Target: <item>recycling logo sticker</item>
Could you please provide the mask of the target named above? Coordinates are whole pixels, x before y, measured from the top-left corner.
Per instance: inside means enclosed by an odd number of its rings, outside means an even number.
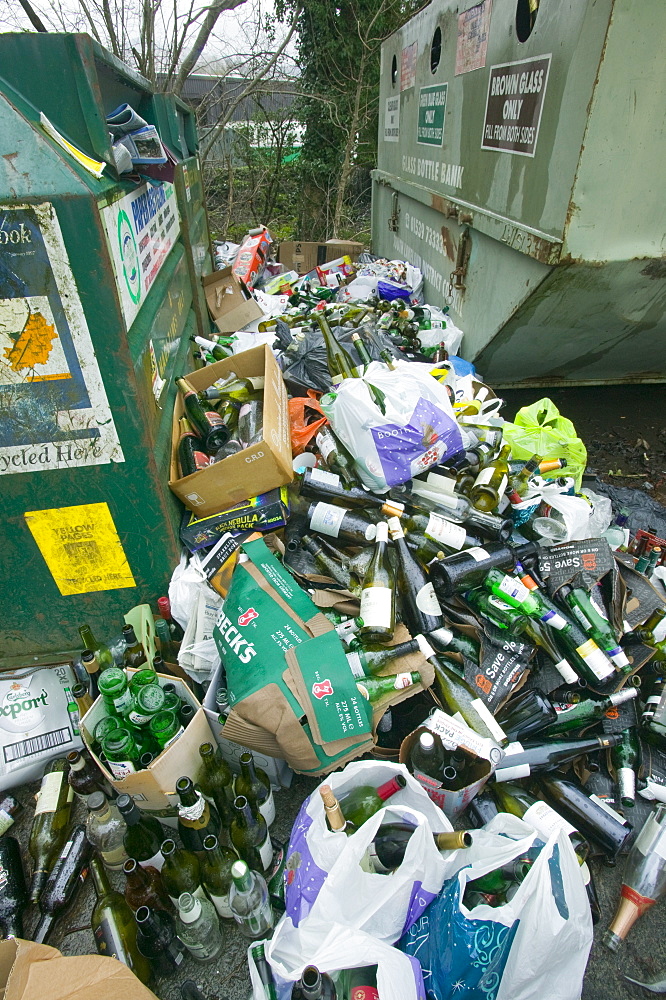
[[[141,276],[138,253],[136,242],[130,221],[125,211],[121,209],[118,214],[118,242],[125,280],[129,295],[135,304],[139,303],[141,296]]]

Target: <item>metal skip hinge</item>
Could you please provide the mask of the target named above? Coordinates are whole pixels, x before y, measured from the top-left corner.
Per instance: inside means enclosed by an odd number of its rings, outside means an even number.
[[[392,197],[391,214],[388,219],[388,227],[390,232],[399,232],[399,218],[400,212],[398,200],[399,196],[397,191],[394,191]]]
[[[465,291],[465,279],[471,251],[471,239],[469,227],[465,227],[460,236],[457,249],[455,268],[450,272],[448,294],[451,299],[455,290],[460,291]]]

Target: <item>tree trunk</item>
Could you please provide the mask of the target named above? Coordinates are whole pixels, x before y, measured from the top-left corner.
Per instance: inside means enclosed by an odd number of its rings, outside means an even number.
[[[337,191],[333,220],[333,233],[332,238],[338,239],[346,197],[353,166],[353,156],[356,144],[360,123],[362,93],[364,86],[364,80],[366,64],[366,55],[365,50],[360,62],[352,115],[348,126],[343,159]]]

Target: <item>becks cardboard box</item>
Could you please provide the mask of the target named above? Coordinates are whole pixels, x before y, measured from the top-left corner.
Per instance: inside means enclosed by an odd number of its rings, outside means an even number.
[[[182,502],[199,517],[206,517],[250,498],[291,482],[293,473],[290,431],[286,391],[280,370],[269,347],[264,345],[256,347],[188,374],[186,378],[195,390],[201,391],[233,371],[240,377],[264,376],[263,425],[261,441],[187,477],[180,478],[177,453],[179,431],[178,421],[184,412],[182,395],[176,398],[173,419],[171,468],[169,486]]]
[[[231,264],[221,269],[201,278],[209,313],[220,333],[234,333],[253,321],[265,315],[257,302],[233,273]]]

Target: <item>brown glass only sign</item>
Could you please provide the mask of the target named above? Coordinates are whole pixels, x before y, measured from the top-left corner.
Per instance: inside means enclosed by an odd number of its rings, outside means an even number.
[[[535,156],[536,147],[550,64],[550,54],[535,58],[491,67],[481,148],[504,151],[520,155]]]

